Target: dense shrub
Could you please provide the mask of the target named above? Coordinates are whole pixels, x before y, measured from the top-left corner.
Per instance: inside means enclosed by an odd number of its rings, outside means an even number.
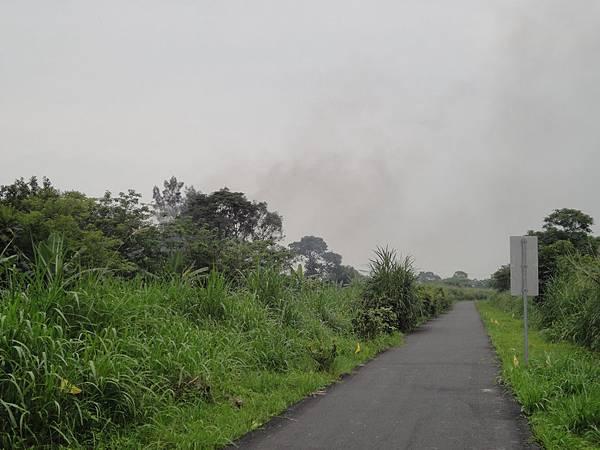
[[[453,302],[453,296],[447,294],[448,289],[462,289],[432,284],[417,284],[417,275],[413,268],[411,258],[407,257],[400,261],[397,260],[395,251],[387,248],[376,248],[375,257],[371,262],[371,275],[364,283],[364,291],[359,313],[354,322],[355,328],[360,335],[367,336],[373,336],[382,333],[387,333],[397,330],[405,332],[414,328],[430,318],[434,317],[450,308]]]
[[[375,257],[371,262],[371,275],[365,283],[364,300],[364,308],[369,310],[381,308],[388,308],[395,314],[395,323],[387,324],[403,332],[411,330],[419,323],[423,314],[422,310],[423,305],[417,294],[416,281],[416,274],[413,268],[411,259],[407,257],[401,261],[397,260],[395,251],[387,248],[376,248]]]
[[[552,337],[568,340],[588,347],[594,350],[600,350],[600,258],[587,255],[575,255],[561,258],[558,264],[558,275],[553,278],[548,285],[545,300],[538,308],[542,325]]]
[[[448,297],[444,288],[427,285],[422,285],[418,287],[418,295],[423,304],[423,313],[425,318],[434,317],[447,310],[452,305],[452,300]]]
[[[378,308],[362,309],[354,320],[353,324],[357,334],[365,338],[369,339],[384,333],[391,333],[397,330],[394,324],[398,322],[398,319],[395,312],[389,307],[376,307]]]

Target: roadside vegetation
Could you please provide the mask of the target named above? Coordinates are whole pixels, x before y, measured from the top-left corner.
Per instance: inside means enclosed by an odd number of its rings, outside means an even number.
[[[151,207],[142,205],[134,192],[92,200],[82,194],[58,192],[47,180],[41,185],[34,179],[0,188],[0,237],[4,246],[0,258],[0,448],[216,448],[228,444],[303,397],[321,389],[377,353],[402,341],[402,334],[451,307],[452,300],[443,287],[418,286],[410,258],[398,259],[393,249],[377,249],[368,278],[341,263],[341,256],[331,252],[321,238],[308,235],[286,248],[280,244],[282,226],[281,217],[269,211],[266,204],[247,200],[243,194],[223,190],[207,195],[190,189],[184,196],[176,179],[167,180],[164,191],[155,190],[155,201]]]
[[[432,288],[440,288],[444,290],[446,296],[452,301],[465,300],[482,300],[488,298],[494,291],[492,288],[492,279],[486,279],[482,280],[474,279],[470,279],[467,273],[461,270],[457,270],[451,277],[444,278],[430,271],[420,271],[417,277],[417,281],[422,285]]]
[[[536,437],[549,449],[577,449],[600,448],[600,255],[598,251],[600,239],[591,235],[592,218],[578,210],[556,210],[544,220],[543,230],[527,234],[539,236],[540,296],[530,300],[530,366],[524,367],[522,360],[523,346],[522,299],[509,296],[510,280],[510,267],[504,264],[492,276],[493,284],[497,291],[488,302],[477,303],[482,317],[503,364],[503,379],[512,388],[524,411],[529,417]]]
[[[477,303],[481,316],[502,363],[502,380],[514,393],[529,421],[535,438],[549,450],[580,449],[600,449],[600,359],[597,354],[580,346],[565,342],[552,342],[542,331],[531,329],[529,335],[529,366],[525,365],[523,359],[523,321],[515,314],[506,312],[494,301]],[[518,300],[513,300],[515,311],[520,306]],[[503,299],[502,304],[507,306],[507,299]]]

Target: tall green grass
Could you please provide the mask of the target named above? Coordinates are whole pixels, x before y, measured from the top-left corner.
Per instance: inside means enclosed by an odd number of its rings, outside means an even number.
[[[554,340],[565,340],[588,348],[597,352],[600,351],[600,258],[587,255],[574,255],[560,258],[556,276],[549,281],[545,290],[544,297],[535,299],[530,298],[529,308],[532,325],[542,330],[545,335]],[[491,302],[497,307],[515,317],[522,317],[523,311],[522,300],[518,297],[513,297],[505,292],[497,292],[490,296]]]
[[[366,282],[364,298],[367,309],[388,309],[392,313],[395,320],[394,326],[403,331],[408,331],[414,328],[419,322],[423,314],[423,305],[417,294],[416,283],[416,273],[413,267],[411,257],[406,257],[401,260],[397,259],[396,252],[392,249],[379,247],[375,251],[375,256],[371,261],[371,276]]]
[[[478,302],[477,307],[502,363],[502,379],[512,389],[524,412],[529,418],[535,436],[548,450],[579,449],[600,449],[600,359],[596,353],[566,342],[550,342],[544,333],[532,328],[529,333],[529,365],[525,367],[523,359],[523,324],[518,315],[503,310],[493,302]]]
[[[449,309],[454,301],[446,294],[446,290],[440,287],[417,284],[417,275],[414,269],[412,260],[409,256],[398,260],[396,250],[380,247],[375,250],[375,255],[371,262],[371,270],[370,277],[365,281],[361,314],[356,320],[356,327],[362,335],[367,336],[375,335],[379,332],[389,332],[393,330],[408,332],[429,319]]]
[[[555,338],[567,340],[600,352],[600,258],[587,255],[573,255],[559,260],[558,275],[549,282],[544,300],[539,306],[539,310],[541,326],[547,329],[548,334]]]
[[[31,272],[18,271],[8,260],[2,263],[0,287],[0,448],[174,448],[212,448],[225,445],[307,394],[322,387],[382,349],[401,342],[399,333],[372,335],[368,341],[358,336],[354,326],[362,305],[362,290],[358,285],[345,288],[282,274],[274,268],[260,267],[246,274],[242,282],[233,285],[218,272],[193,272],[156,278],[121,279],[101,271],[80,271],[59,238],[55,237],[37,247]]]

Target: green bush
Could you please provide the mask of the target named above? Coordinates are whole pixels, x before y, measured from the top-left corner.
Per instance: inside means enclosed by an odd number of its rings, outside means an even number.
[[[364,281],[362,301],[358,305],[358,313],[353,323],[355,331],[361,336],[370,337],[385,333],[391,333],[397,330],[404,332],[409,331],[431,318],[450,309],[455,297],[449,293],[449,289],[455,289],[461,291],[462,289],[432,283],[418,284],[416,273],[413,268],[411,258],[407,257],[401,261],[397,260],[395,251],[388,248],[376,248],[375,257],[371,262],[371,276]]]
[[[317,370],[324,371],[330,371],[334,366],[335,360],[337,356],[337,347],[335,343],[327,345],[322,342],[318,341],[309,346],[309,350],[311,354],[311,357],[315,360]]]
[[[452,300],[447,296],[444,288],[428,285],[420,285],[418,288],[418,297],[422,300],[424,317],[425,319],[436,316],[449,309],[452,304]]]
[[[409,331],[419,324],[423,314],[422,310],[423,304],[417,294],[416,281],[416,274],[413,268],[411,258],[407,257],[401,261],[397,260],[395,251],[387,248],[376,248],[375,257],[371,262],[371,276],[365,281],[364,302],[363,307],[368,310],[387,308],[395,314],[395,323],[391,324],[395,328],[403,332]]]
[[[542,325],[552,337],[566,340],[583,345],[596,351],[600,351],[600,258],[587,255],[577,255],[561,258],[558,263],[558,274],[551,280],[547,286],[545,298],[538,308]]]
[[[355,330],[358,335],[367,339],[371,339],[381,334],[385,333],[390,334],[397,330],[395,324],[399,321],[394,311],[389,307],[378,307],[380,308],[366,309],[360,311],[358,316],[354,319],[353,324]]]

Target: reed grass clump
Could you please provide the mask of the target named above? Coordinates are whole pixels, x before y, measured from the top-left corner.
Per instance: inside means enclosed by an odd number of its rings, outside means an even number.
[[[408,257],[399,260],[394,249],[380,247],[375,250],[375,256],[371,261],[371,275],[365,282],[362,300],[359,310],[359,314],[354,323],[355,328],[359,334],[369,337],[382,333],[389,333],[397,330],[408,332],[429,319],[447,311],[451,306],[454,300],[447,296],[444,288],[417,284],[417,275],[413,267],[412,258]]]

